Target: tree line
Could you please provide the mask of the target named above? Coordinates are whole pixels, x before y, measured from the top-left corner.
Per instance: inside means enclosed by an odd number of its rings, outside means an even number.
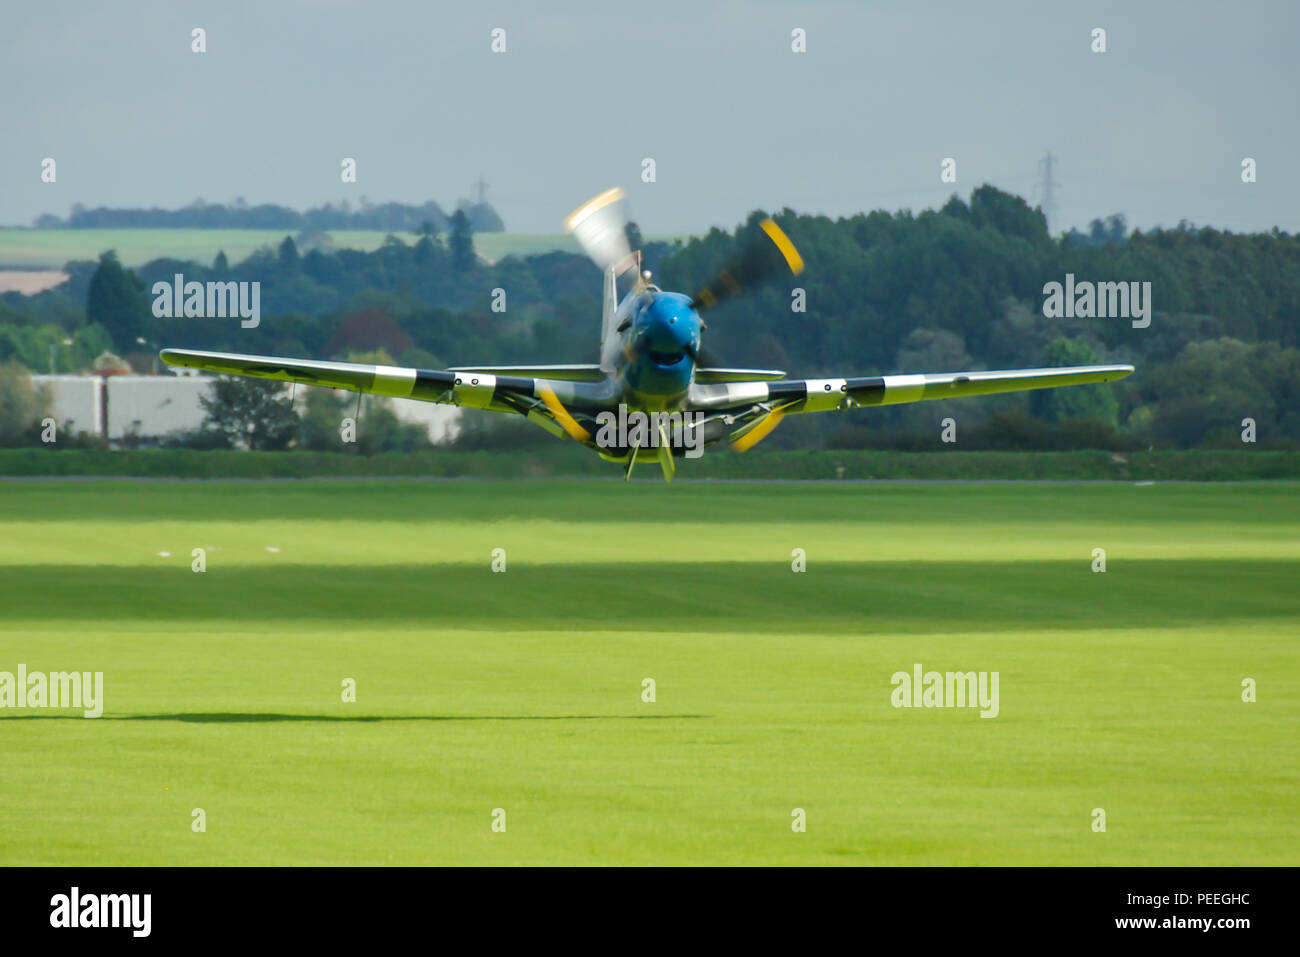
[[[954,419],[958,448],[1149,448],[1242,447],[1249,419],[1256,447],[1300,448],[1300,238],[1283,232],[1240,234],[1182,223],[1173,228],[1131,232],[1118,214],[1061,237],[1049,236],[1043,214],[1018,197],[984,185],[936,210],[867,213],[835,219],[783,210],[774,216],[805,257],[804,274],[768,284],[709,313],[704,359],[714,364],[784,369],[796,376],[932,372],[1116,362],[1133,362],[1138,372],[1112,385],[857,411],[846,415],[790,417],[766,443],[779,447],[943,448],[940,421]],[[40,369],[48,343],[70,335],[77,345],[54,350],[72,360],[110,342],[122,353],[147,353],[159,345],[326,358],[379,350],[397,363],[429,368],[478,363],[595,361],[602,288],[598,271],[584,257],[558,252],[486,263],[473,255],[472,228],[466,221],[446,234],[431,228],[391,236],[375,252],[300,250],[292,237],[232,265],[222,255],[209,265],[161,259],[128,271],[109,253],[97,263],[71,263],[69,283],[36,296],[0,298],[0,356]],[[263,320],[256,330],[222,319],[154,319],[147,291],[179,272],[196,281],[260,280]],[[767,214],[756,212],[733,230],[715,229],[688,242],[644,247],[644,262],[662,288],[692,292],[719,272]],[[1151,282],[1152,320],[1144,329],[1122,318],[1053,319],[1044,314],[1045,287],[1070,275],[1091,282]],[[490,445],[495,426],[472,427],[477,442]]]

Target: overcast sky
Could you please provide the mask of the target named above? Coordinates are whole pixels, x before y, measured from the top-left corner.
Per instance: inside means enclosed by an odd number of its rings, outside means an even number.
[[[1300,2],[1222,2],[1009,2],[610,2],[445,3],[427,0],[295,0],[168,2],[45,0],[8,6],[1,31],[0,224],[25,225],[44,212],[66,215],[72,204],[177,208],[193,200],[271,202],[301,208],[346,198],[454,205],[481,173],[511,232],[558,232],[565,213],[612,184],[628,188],[630,214],[646,232],[691,232],[736,224],[754,207],[847,215],[864,210],[933,207],[986,181],[1038,201],[1039,159],[1051,149],[1060,186],[1054,231],[1120,211],[1140,228],[1189,220],[1236,230],[1300,229]],[[57,161],[57,184],[40,183],[40,163],[47,155]],[[957,186],[939,182],[944,157],[957,159]],[[358,183],[340,183],[342,158],[357,159]],[[1258,183],[1241,183],[1242,158],[1258,161]],[[207,53],[190,52],[193,27],[207,32]],[[792,29],[807,30],[807,53],[791,52]],[[506,29],[506,53],[490,52],[491,30]],[[1107,53],[1090,51],[1094,27],[1106,29]],[[640,182],[644,157],[657,161],[657,182]]]

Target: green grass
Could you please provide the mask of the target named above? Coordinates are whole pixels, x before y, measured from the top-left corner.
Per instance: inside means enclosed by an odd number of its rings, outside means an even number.
[[[1289,486],[713,486],[531,481],[526,482],[152,483],[5,483],[0,498],[0,670],[103,670],[106,715],[89,721],[70,711],[0,711],[0,864],[544,864],[1294,864],[1299,861],[1300,499]],[[893,709],[889,676],[917,662],[931,669],[999,671],[1001,715],[988,721],[969,709]],[[191,548],[207,548],[207,573],[190,572]],[[507,573],[489,571],[491,549],[507,549]],[[808,833],[791,833],[791,809],[807,810]],[[340,702],[342,679],[357,680],[358,703]],[[808,572],[791,573],[791,549],[807,550]],[[1239,700],[1244,677],[1258,680],[1258,702]],[[1089,571],[1094,547],[1107,549],[1107,573]],[[508,832],[491,833],[491,813],[506,808]],[[1108,813],[1106,834],[1089,829],[1094,807]],[[190,831],[194,807],[206,809],[207,833]],[[644,677],[657,680],[657,702],[640,701]]]
[[[72,260],[95,259],[107,249],[115,249],[124,265],[135,267],[161,256],[209,264],[221,249],[234,264],[264,245],[277,246],[287,234],[296,236],[299,230],[216,229],[34,229],[0,228],[0,268],[57,268]],[[483,233],[474,235],[476,252],[493,262],[507,255],[526,255],[558,250],[580,252],[572,237],[562,233],[550,234]],[[371,251],[378,248],[389,233],[385,231],[341,230],[328,231],[336,246]],[[647,240],[672,241],[677,236],[649,235]],[[400,239],[413,244],[416,236],[398,233]]]

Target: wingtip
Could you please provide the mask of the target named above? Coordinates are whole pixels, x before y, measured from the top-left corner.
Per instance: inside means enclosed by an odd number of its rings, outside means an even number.
[[[166,365],[173,366],[189,367],[188,360],[192,359],[194,353],[188,350],[170,348],[161,350],[158,355],[160,360]]]

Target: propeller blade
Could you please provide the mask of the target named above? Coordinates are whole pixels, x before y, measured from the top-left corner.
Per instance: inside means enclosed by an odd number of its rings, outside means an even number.
[[[760,442],[776,428],[784,418],[786,405],[775,407],[736,439],[731,442],[731,448],[737,452],[744,452]]]
[[[763,236],[756,236],[744,245],[739,255],[721,271],[718,277],[697,293],[691,304],[698,311],[710,308],[772,277],[783,275],[787,269],[793,275],[799,275],[804,269],[803,259],[787,236],[773,220],[766,219],[758,223]]]
[[[604,192],[585,203],[569,215],[564,222],[565,231],[575,237],[584,251],[603,272],[617,265],[633,263],[626,233],[626,222],[622,207],[624,191],[618,187]]]
[[[563,429],[575,440],[584,443],[591,441],[591,434],[576,421],[556,396],[553,390],[543,385],[539,390],[539,396]]]

